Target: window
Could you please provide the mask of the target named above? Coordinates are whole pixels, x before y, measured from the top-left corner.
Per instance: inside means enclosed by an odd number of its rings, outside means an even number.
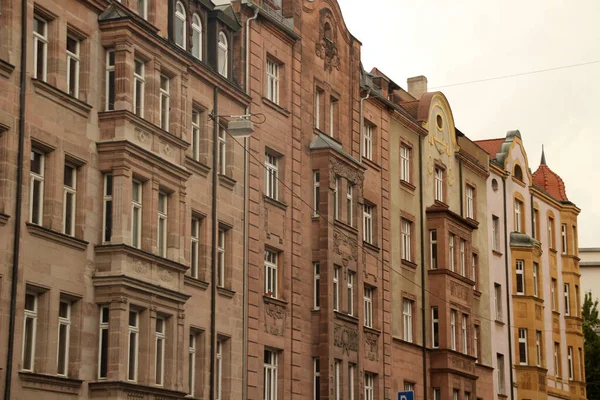
[[[349,181],[347,187],[346,205],[347,217],[347,221],[348,225],[353,226],[353,186]]]
[[[459,390],[457,389],[453,389],[453,400],[459,400]]]
[[[218,73],[223,76],[228,78],[228,41],[226,36],[224,32],[219,32],[218,39]]]
[[[412,223],[406,219],[402,219],[401,224],[401,229],[402,251],[402,260],[412,261],[411,254],[411,239]]]
[[[220,339],[217,340],[216,353],[216,400],[221,400],[222,396],[223,367],[223,354],[224,340]]]
[[[102,242],[110,242],[112,235],[112,196],[113,180],[113,176],[109,174],[105,174],[104,177],[103,204],[103,213]]]
[[[139,312],[131,310],[129,312],[128,333],[129,331],[128,344],[128,380],[136,382],[137,378],[137,370],[138,354],[139,344],[138,340],[139,336]]]
[[[534,296],[538,298],[539,292],[539,278],[538,280],[539,274],[539,267],[538,263],[533,262],[533,276]]]
[[[475,283],[473,287],[474,290],[477,290],[478,280],[478,258],[477,254],[473,253],[471,261],[472,261],[472,269],[471,274],[472,272],[471,278]]]
[[[144,117],[144,101],[145,79],[145,66],[144,62],[136,59],[134,62],[134,111],[137,116]],[[162,78],[161,81],[162,84]]]
[[[341,396],[342,398],[340,383],[341,385],[341,360],[336,359],[334,362],[334,399],[337,400],[341,400]]]
[[[329,135],[333,138],[336,132],[336,128],[338,104],[338,100],[332,97],[330,98],[329,117]]]
[[[561,224],[561,229],[562,249],[562,254],[566,254],[568,253],[567,238],[567,225],[565,224]]]
[[[156,385],[162,386],[164,378],[164,363],[165,341],[166,337],[165,332],[166,319],[160,317],[156,318],[155,341],[155,379]]]
[[[37,323],[38,311],[38,294],[27,292],[25,296],[24,313],[23,353],[22,354],[22,369],[25,371],[34,372],[34,367]]]
[[[505,393],[505,383],[504,358],[503,354],[497,353],[497,362],[498,384],[498,394],[504,395]]]
[[[320,309],[320,265],[318,262],[314,262],[313,265],[314,276],[313,285],[314,285],[313,292],[313,309],[317,310]]]
[[[188,379],[189,385],[188,394],[193,397],[195,393],[196,367],[196,361],[197,339],[198,335],[194,332],[190,332],[189,338],[188,355]]]
[[[200,242],[199,244],[200,234],[200,226],[201,222],[199,218],[195,217],[192,217],[191,224],[191,244],[190,265],[191,263],[190,273],[193,278],[198,278],[199,268],[199,250]]]
[[[79,93],[79,81],[80,59],[80,41],[71,35],[67,35],[66,47],[67,63],[67,92],[72,96],[77,98]]]
[[[466,276],[466,255],[465,253],[466,241],[461,239],[459,242],[459,246],[460,266],[460,272],[462,276]]]
[[[439,348],[439,313],[438,308],[439,307],[435,306],[431,308],[432,312],[432,347],[435,348]]]
[[[355,303],[354,294],[354,288],[355,276],[356,276],[354,272],[348,271],[347,280],[347,299],[348,303],[347,308],[349,316],[350,315],[354,315],[354,301]]]
[[[523,260],[517,260],[516,263],[516,291],[518,295],[524,295],[525,293],[524,271],[524,264]]]
[[[30,222],[38,225],[42,225],[43,219],[44,183],[45,167],[45,155],[37,150],[31,150],[30,171]]]
[[[437,259],[438,259],[437,235],[437,231],[435,230],[431,230],[429,231],[430,237],[430,268],[433,269],[437,269],[438,267]]]
[[[277,400],[277,382],[278,354],[274,351],[268,350],[264,350],[264,400]]]
[[[449,237],[449,244],[448,242],[449,248],[449,264],[450,270],[454,272],[455,270],[455,250],[454,246],[455,238],[454,234],[450,234]]]
[[[414,392],[415,388],[415,384],[411,382],[404,381],[404,391],[410,391]]]
[[[191,132],[192,139],[192,155],[194,160],[199,161],[200,157],[200,116],[200,111],[196,110],[192,110],[192,134]]]
[[[434,388],[433,391],[433,400],[441,400],[441,389],[439,388]]]
[[[523,227],[522,224],[522,216],[523,218],[522,212],[523,204],[520,200],[515,200],[515,231],[518,232],[522,232]]]
[[[276,252],[269,250],[265,249],[264,254],[265,281],[265,293],[277,299],[278,272],[278,268],[277,261],[278,256]]]
[[[451,310],[451,349],[453,350],[457,350],[456,335],[456,312],[455,310]]]
[[[555,248],[554,241],[554,220],[553,218],[549,218],[548,223],[548,240],[549,248],[553,249]]]
[[[197,14],[193,14],[192,21],[192,55],[198,59],[202,61],[203,47],[203,36],[202,38],[203,29],[202,22],[200,18]]]
[[[554,344],[554,362],[555,376],[560,378],[561,374],[560,351],[560,345],[557,341]]]
[[[468,317],[467,313],[462,315],[461,333],[462,341],[461,345],[461,349],[464,354],[468,354],[468,340],[467,333]]]
[[[108,111],[114,110],[115,102],[115,54],[114,50],[110,50],[106,52],[106,89],[105,110]]]
[[[534,209],[533,214],[533,237],[538,240],[540,239],[539,236],[539,224],[538,226],[539,220],[539,211],[536,209]]]
[[[464,395],[464,400],[471,400],[471,396],[469,392],[465,392]]]
[[[407,299],[403,299],[403,325],[404,329],[403,334],[403,339],[408,342],[412,343],[413,339],[413,334],[412,313],[413,301]]]
[[[167,194],[163,192],[159,192],[158,197],[158,216],[157,237],[158,254],[162,257],[166,257],[167,253],[167,212],[168,206],[167,204],[168,198]]]
[[[569,284],[567,283],[565,285],[564,283],[564,288],[565,308],[565,315],[567,316],[571,315],[570,310],[570,306],[569,289],[570,291]]]
[[[363,240],[369,244],[373,244],[373,210],[374,206],[365,204],[363,206]]]
[[[320,400],[320,359],[317,357],[313,357],[313,400]]]
[[[77,169],[74,167],[65,163],[64,170],[63,206],[63,232],[68,235],[74,236],[75,232],[76,195]]]
[[[500,251],[500,230],[499,217],[495,216],[492,216],[492,249],[496,251]]]
[[[410,155],[411,151],[410,148],[404,145],[401,145],[400,150],[400,176],[401,180],[406,182],[410,182]]]
[[[365,400],[373,400],[375,399],[374,388],[374,374],[367,372],[365,372],[364,378],[365,396]]]
[[[99,344],[98,367],[98,379],[107,379],[108,359],[108,353],[109,331],[109,306],[101,306],[100,309],[99,334]]]
[[[276,156],[267,152],[265,155],[265,195],[275,200],[278,200],[278,172],[279,158]]]
[[[321,108],[322,98],[323,92],[319,89],[317,87],[315,94],[315,112],[314,116],[315,118],[314,122],[315,128],[320,130],[321,128]]]
[[[573,356],[573,348],[572,346],[568,346],[568,352],[567,356],[568,360],[568,376],[569,380],[573,380],[574,379],[574,375]]]
[[[267,83],[266,92],[266,98],[276,104],[279,104],[280,100],[280,65],[272,59],[267,58],[266,65],[266,85]]]
[[[369,160],[373,160],[373,126],[364,121],[363,130],[363,157]]]
[[[444,195],[443,190],[443,177],[444,173],[442,169],[438,167],[435,167],[435,172],[434,199],[437,201],[443,202],[444,198],[443,195]]]
[[[58,351],[57,360],[57,374],[61,376],[68,376],[69,347],[70,343],[71,309],[71,303],[65,300],[61,300],[59,304],[58,323],[58,344],[57,353]]]
[[[494,286],[495,304],[496,316],[496,320],[498,321],[502,321],[502,300],[501,285],[495,282]]]
[[[333,201],[334,213],[334,217],[336,220],[339,219],[339,182],[340,180],[338,176],[335,176],[334,181]]]
[[[578,358],[579,364],[578,362],[579,368],[578,367],[579,376],[579,381],[583,381],[585,378],[584,360],[583,357],[583,351],[581,347],[579,347],[578,350]]]
[[[540,367],[542,366],[542,332],[540,331],[536,331],[536,344],[537,366]]]
[[[475,189],[471,186],[467,185],[466,188],[465,192],[466,200],[466,217],[469,218],[473,219],[475,218],[474,209],[474,205]]]
[[[319,214],[319,206],[320,198],[319,200],[320,192],[320,173],[318,170],[314,170],[316,171],[313,171],[313,216],[318,216]]]
[[[226,154],[227,150],[226,145],[226,137],[227,133],[225,129],[221,127],[219,130],[219,134],[218,141],[219,139],[218,148],[218,173],[222,175],[226,175]]]
[[[552,277],[551,288],[551,295],[552,311],[557,311],[557,291],[558,293],[557,286],[557,280],[553,278]]]
[[[145,19],[147,19],[147,0],[138,0],[137,2],[137,6],[138,14],[139,16]]]
[[[170,80],[166,75],[161,74],[160,79],[160,128],[166,131],[169,131],[169,121],[170,99]]]
[[[356,364],[350,363],[348,365],[348,379],[349,391],[349,395],[348,399],[351,400],[355,400],[355,378]]]
[[[364,287],[364,325],[369,328],[373,328],[373,289],[370,287]]]
[[[475,362],[479,364],[479,356],[481,353],[481,349],[480,351],[479,344],[480,326],[478,325],[474,325],[473,336],[473,347],[474,357],[476,358]]]
[[[33,31],[33,40],[34,74],[34,78],[38,79],[42,81],[47,81],[47,61],[48,39],[48,22],[40,17],[38,16],[34,16]]]
[[[226,233],[224,229],[219,229],[218,233],[217,248],[217,287],[225,287],[225,262],[226,240]]]
[[[519,351],[519,363],[522,365],[526,365],[528,364],[527,357],[527,329],[519,328],[518,333],[519,337],[518,341]]]
[[[178,1],[175,8],[174,28],[174,38],[175,44],[184,49],[186,48],[186,11],[182,3]]]
[[[336,266],[334,267],[333,284],[333,310],[335,311],[339,311],[339,279],[340,267]]]
[[[134,180],[132,183],[132,238],[132,246],[137,248],[141,248],[141,240],[142,218],[142,183]]]
[[[579,286],[577,285],[575,285],[575,290],[576,308],[575,315],[581,317],[581,313],[580,300]]]
[[[514,170],[514,177],[520,181],[523,181],[523,176],[521,167],[519,165],[515,165]]]

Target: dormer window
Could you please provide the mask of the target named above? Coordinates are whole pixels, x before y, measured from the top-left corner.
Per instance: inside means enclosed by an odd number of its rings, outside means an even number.
[[[176,44],[181,48],[186,49],[185,41],[186,33],[186,12],[184,7],[182,3],[178,1],[176,4],[174,23],[174,39]]]
[[[218,38],[218,73],[225,77],[228,77],[228,41],[226,36],[224,32],[220,32]]]
[[[514,172],[514,177],[520,181],[523,181],[523,175],[521,167],[519,165],[515,165]]]
[[[332,32],[331,27],[329,23],[325,23],[324,28],[324,39],[325,39],[331,42],[332,40]]]
[[[197,14],[193,14],[192,25],[192,55],[198,59],[202,61],[202,22],[200,18]]]

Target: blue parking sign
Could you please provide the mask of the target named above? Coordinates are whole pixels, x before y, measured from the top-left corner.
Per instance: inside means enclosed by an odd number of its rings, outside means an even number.
[[[404,391],[402,392],[398,392],[398,400],[414,400],[414,392],[412,391]]]

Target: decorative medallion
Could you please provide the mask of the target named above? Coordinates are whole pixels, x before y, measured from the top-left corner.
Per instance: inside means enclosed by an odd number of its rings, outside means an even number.
[[[349,351],[358,352],[358,333],[356,329],[341,325],[336,324],[334,327],[334,345],[343,349],[344,352],[349,355]]]
[[[284,336],[285,328],[285,309],[283,306],[269,302],[265,304],[265,332],[277,336]]]

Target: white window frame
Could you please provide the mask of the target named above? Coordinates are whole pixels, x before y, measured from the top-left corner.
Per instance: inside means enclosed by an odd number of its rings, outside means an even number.
[[[316,89],[315,98],[315,119],[314,124],[316,129],[320,130],[321,128],[320,124],[321,112],[321,103],[322,99],[321,98],[323,94],[323,91]]]
[[[413,322],[412,315],[413,301],[409,299],[404,298],[403,301],[403,340],[412,344],[413,340]]]
[[[33,172],[30,168],[30,201],[29,205],[30,219],[31,223],[42,226],[43,222],[44,189],[45,171],[45,161],[46,155],[42,152],[32,148],[30,157],[35,157],[34,153],[40,156],[40,172]],[[37,198],[37,205],[38,221],[33,221],[34,203],[34,186],[37,181],[39,185],[39,192]]]
[[[560,356],[560,345],[558,342],[554,342],[554,361],[555,375],[558,379],[561,376],[559,354]]]
[[[565,224],[561,224],[561,230],[562,250],[562,254],[566,254],[568,253],[567,230],[567,225]]]
[[[466,278],[466,241],[461,239],[459,242],[459,251],[460,267],[461,275]]]
[[[266,65],[266,98],[276,104],[279,104],[280,100],[280,64],[271,58],[267,56]]]
[[[43,18],[38,15],[34,15],[34,26],[32,30],[33,34],[33,66],[34,64],[33,75],[34,78],[45,82],[47,81],[48,48],[49,44],[48,35],[48,26],[49,22],[47,19]],[[41,43],[43,47],[41,52],[42,62],[42,76],[38,76],[38,65],[40,56],[38,46]],[[42,31],[41,33],[35,31],[35,20],[38,20],[38,25],[43,24]]]
[[[216,392],[216,400],[222,400],[222,393],[223,371],[223,354],[224,340],[218,338],[216,348],[216,387],[217,385]]]
[[[189,387],[188,394],[193,397],[195,393],[196,358],[197,342],[197,338],[198,334],[192,331],[189,336],[188,355],[188,381]]]
[[[191,220],[191,233],[190,238],[191,242],[190,247],[190,275],[194,278],[198,278],[199,271],[199,267],[200,235],[200,231],[201,221],[199,217],[193,216]]]
[[[73,35],[67,34],[66,51],[66,60],[67,72],[66,76],[67,86],[67,93],[76,98],[78,98],[79,94],[80,61],[80,40]],[[74,41],[75,47],[74,51],[69,51],[69,40]],[[74,87],[71,87],[71,79],[72,75],[74,78]],[[71,65],[71,61],[73,61],[74,71]]]
[[[138,7],[138,14],[141,18],[146,19],[147,19],[147,1],[149,0],[139,0],[137,1]]]
[[[34,372],[35,366],[35,358],[37,325],[39,296],[35,293],[27,291],[25,297],[27,300],[27,296],[33,296],[33,307],[30,309],[27,308],[27,301],[24,304],[24,320],[23,337],[22,358],[21,363],[23,371]],[[27,341],[27,321],[31,321],[31,347],[29,350],[30,356],[30,360],[26,360],[26,356],[27,350],[26,351]],[[26,367],[27,363],[30,366]]]
[[[166,319],[163,317],[157,317],[155,321],[156,325],[155,334],[155,384],[158,386],[163,386],[164,382],[164,358],[165,354],[166,334]]]
[[[522,202],[519,200],[515,200],[515,231],[517,232],[521,232],[522,226],[522,218],[521,220],[522,214]]]
[[[478,259],[478,255],[474,253],[472,253],[471,263],[472,267],[471,275],[471,280],[475,282],[474,286],[473,284],[473,289],[476,290],[477,288],[477,269]]]
[[[479,364],[479,332],[480,326],[478,325],[474,325],[473,334],[473,354],[476,359],[475,362]]]
[[[270,350],[264,350],[269,353],[269,360],[264,362],[264,400],[277,400],[277,380],[278,358],[278,353],[274,351]],[[265,354],[265,359],[268,356]]]
[[[164,74],[160,74],[160,89],[159,122],[160,128],[168,132],[170,127],[170,78]]]
[[[330,99],[329,108],[329,135],[330,137],[334,137],[335,131],[336,125],[335,127],[335,122],[334,120],[336,107],[338,103],[337,99],[335,99],[331,97]]]
[[[266,196],[275,200],[278,200],[278,191],[279,193],[278,184],[279,178],[278,174],[279,162],[279,157],[268,152],[265,152],[265,194]]]
[[[498,384],[498,394],[504,395],[506,391],[505,374],[504,354],[497,353],[497,364]]]
[[[115,50],[107,50],[106,53],[105,80],[105,111],[109,111],[114,110],[116,98],[115,66],[116,60]],[[110,101],[112,96],[113,102],[111,107]],[[111,90],[111,81],[112,83],[112,93]],[[112,55],[112,61],[110,60]]]
[[[467,184],[465,192],[466,202],[466,217],[472,219],[474,219],[474,194],[475,190],[472,186],[468,185]]]
[[[218,37],[218,69],[219,69],[218,73],[223,76],[227,78],[229,76],[228,71],[228,59],[229,55],[228,50],[228,41],[227,37],[223,31],[220,31]]]
[[[554,220],[551,216],[548,220],[548,224],[549,248],[553,249],[555,248],[554,239],[555,241],[554,234]]]
[[[448,243],[449,249],[449,263],[450,271],[455,272],[455,248],[454,244],[455,240],[455,236],[454,234],[450,234]]]
[[[318,216],[319,214],[320,181],[320,171],[316,170],[313,170],[313,216]]]
[[[557,280],[553,278],[551,280],[551,301],[552,311],[557,311],[557,285]]]
[[[468,316],[465,314],[462,315],[461,328],[461,334],[462,338],[461,349],[463,354],[468,354],[468,338],[467,334]]]
[[[402,145],[400,147],[400,176],[401,180],[406,182],[410,182],[410,154],[411,150],[408,146]]]
[[[227,133],[225,128],[221,127],[219,129],[219,134],[218,141],[219,139],[218,148],[218,173],[221,175],[226,175],[227,147]]]
[[[98,380],[102,380],[107,379],[108,375],[108,368],[109,356],[108,358],[109,331],[110,311],[109,306],[105,305],[100,306],[99,324],[99,332],[98,355]],[[102,359],[103,349],[106,348],[106,358],[104,361],[106,364],[106,375],[102,375],[102,367],[103,361]],[[103,340],[103,333],[106,332],[106,341]]]
[[[516,278],[515,287],[517,295],[525,295],[525,286],[524,265],[524,261],[522,260],[516,260]]]
[[[373,328],[373,288],[365,286],[364,289],[363,301],[364,311],[364,325],[369,328]]]
[[[367,372],[365,372],[364,378],[365,396],[365,400],[374,400],[375,398],[374,393],[375,379],[374,374]]]
[[[347,278],[347,299],[348,303],[347,306],[348,310],[348,315],[354,316],[354,305],[355,301],[354,294],[355,290],[354,289],[354,285],[355,281],[356,273],[352,271],[348,271]]]
[[[320,262],[313,262],[313,310],[319,310],[320,308]]]
[[[139,338],[140,334],[139,329],[139,322],[140,316],[138,311],[130,309],[128,315],[128,351],[127,356],[128,360],[127,367],[127,380],[133,382],[137,382],[138,367],[139,345]],[[131,325],[131,317],[134,316],[134,325]],[[135,347],[132,350],[132,338],[135,338],[133,346]]]
[[[73,165],[69,164],[65,164],[64,169],[65,176],[68,168],[71,176],[72,185],[68,185],[66,181],[66,176],[63,182],[63,233],[64,233],[70,236],[75,236],[76,209],[77,189],[77,168]],[[69,207],[67,199],[71,197],[71,203]]]
[[[439,309],[436,305],[431,307],[432,315],[432,348],[439,348]]]
[[[370,244],[373,244],[373,212],[374,206],[367,204],[363,204],[363,241]]]
[[[336,266],[334,266],[333,283],[333,310],[335,311],[339,311],[339,299],[340,301],[339,283],[340,267]]]
[[[163,257],[167,257],[167,252],[168,244],[167,246],[168,234],[168,194],[159,190],[158,199],[158,214],[157,237],[157,244],[158,252],[159,256]]]
[[[341,389],[341,367],[342,361],[338,359],[337,358],[334,362],[334,399],[337,400],[341,400],[342,396]]]
[[[536,297],[540,296],[539,295],[539,264],[535,262],[533,264],[533,281],[534,291],[533,295]]]
[[[496,283],[495,282],[494,288],[496,315],[496,320],[501,321],[503,316],[502,313],[502,292],[501,285]]]
[[[68,376],[69,364],[70,331],[71,321],[71,302],[64,300],[60,300],[59,305],[58,323],[57,358],[57,375],[65,377]],[[65,335],[64,347],[62,350],[61,347],[61,327],[64,327],[65,331],[64,333]],[[66,314],[61,316],[61,312],[60,308],[62,304],[66,304]],[[65,353],[62,356],[64,360],[63,370],[61,372],[60,358],[61,360],[61,349],[63,353]]]
[[[573,354],[573,348],[572,346],[568,346],[567,358],[568,362],[568,378],[571,382],[574,378],[574,373]]]
[[[363,121],[363,157],[369,160],[373,160],[373,126],[365,121]]]
[[[340,179],[337,175],[334,178],[333,200],[334,214],[334,218],[339,221],[339,185]]]
[[[353,185],[349,182],[348,181],[347,186],[346,202],[347,212],[347,221],[348,225],[353,226]]]
[[[434,388],[433,391],[433,400],[441,400],[441,389],[439,388]]]
[[[494,215],[492,217],[492,249],[496,251],[499,251],[500,246],[499,225],[499,217],[498,217]]]
[[[434,199],[438,201],[443,202],[444,201],[443,184],[443,177],[444,171],[439,167],[435,167],[435,174],[434,178],[435,182],[434,193]]]
[[[225,287],[225,263],[226,241],[226,231],[220,228],[218,231],[217,250],[217,287]]]
[[[519,360],[519,364],[522,365],[528,365],[528,352],[527,333],[527,329],[523,328],[519,328],[518,331],[518,336],[519,336],[518,340],[519,350],[518,348]],[[522,359],[522,355],[524,355],[524,360]]]
[[[201,18],[195,12],[192,17],[192,55],[199,60],[202,61],[203,57],[203,26]],[[195,45],[197,42],[197,46]]]
[[[354,384],[355,376],[356,364],[350,363],[349,362],[348,369],[348,381],[349,389],[348,387],[349,393],[349,400],[355,400],[355,391]]]
[[[320,398],[320,361],[319,357],[313,357],[313,400],[319,400]]]
[[[403,218],[401,221],[401,231],[402,253],[402,259],[408,261],[412,261],[411,249],[411,245],[412,237],[411,239],[412,222]]]
[[[451,337],[451,349],[455,351],[457,350],[456,331],[456,311],[451,309]]]
[[[438,253],[437,230],[433,229],[429,231],[430,245],[430,269],[437,269],[438,267]]]
[[[200,159],[200,147],[201,131],[200,126],[201,122],[201,112],[196,109],[192,109],[192,119],[191,124],[192,130],[191,134],[192,138],[192,156],[194,160],[199,161]]]
[[[537,362],[537,366],[540,367],[542,366],[542,332],[540,331],[536,331],[536,346]]]
[[[178,28],[178,21],[181,25],[181,32],[179,32],[181,35],[181,43],[177,41],[178,35],[176,31],[174,34],[174,40],[175,44],[185,50],[186,48],[186,11],[184,6],[181,1],[177,1],[176,3],[174,17],[175,19],[173,28],[175,32]]]
[[[131,245],[137,248],[141,248],[141,238],[142,236],[141,231],[142,227],[143,205],[143,186],[142,182],[133,179],[132,184],[132,216],[131,237],[132,241]],[[138,195],[138,200],[136,200],[134,194],[136,191]],[[137,234],[135,233],[135,229],[137,229]]]
[[[273,297],[274,298],[278,298],[278,256],[277,252],[265,248],[264,253],[264,267],[265,293]]]
[[[133,99],[134,101],[133,110],[135,114],[142,118],[144,117],[144,107],[145,85],[145,64],[142,60],[136,59],[134,61],[134,82]],[[139,94],[138,91],[138,86],[139,88]]]
[[[565,283],[564,285],[564,289],[565,309],[565,314],[566,316],[570,316],[571,315],[570,310],[570,288],[569,283]]]

